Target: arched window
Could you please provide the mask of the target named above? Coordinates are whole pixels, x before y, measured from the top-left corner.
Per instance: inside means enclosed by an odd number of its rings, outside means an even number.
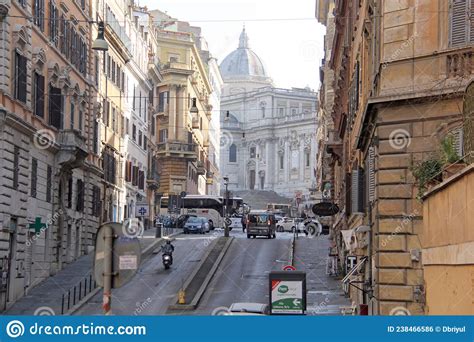
[[[229,148],[229,162],[236,162],[237,160],[237,148],[235,144],[232,144]]]

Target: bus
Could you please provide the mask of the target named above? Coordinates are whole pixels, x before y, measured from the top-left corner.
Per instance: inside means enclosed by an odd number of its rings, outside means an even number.
[[[271,203],[267,204],[267,210],[270,211],[274,212],[275,214],[279,214],[283,216],[290,217],[292,212],[291,211],[292,207],[291,204],[284,204]]]
[[[218,227],[220,228],[224,227],[226,200],[223,196],[197,195],[188,195],[183,198],[173,197],[172,198],[173,203],[169,203],[169,197],[162,197],[161,200],[160,215],[167,215],[171,214],[178,215],[193,215],[207,218],[212,228]],[[228,216],[230,217],[240,215],[243,211],[244,202],[242,198],[234,197],[228,199]]]

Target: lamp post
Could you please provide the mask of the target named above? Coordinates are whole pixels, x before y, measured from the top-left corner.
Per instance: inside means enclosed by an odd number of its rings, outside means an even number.
[[[228,216],[228,208],[229,196],[228,187],[229,179],[227,176],[223,178],[225,187],[225,222],[224,220],[225,227],[225,237],[229,237],[229,233]]]
[[[105,246],[104,251],[104,271],[103,294],[103,307],[105,315],[111,315],[111,294],[112,282],[113,260],[112,250],[113,246],[113,235],[111,227],[106,227],[104,239]],[[106,57],[106,52],[109,48],[108,44],[104,37],[105,29],[104,21],[98,22],[98,34],[97,38],[92,45],[92,49],[96,51],[103,51],[104,61]],[[104,181],[104,207],[106,202],[106,192],[107,186]],[[105,82],[105,97],[107,100],[107,79]],[[103,218],[103,213],[100,214]]]

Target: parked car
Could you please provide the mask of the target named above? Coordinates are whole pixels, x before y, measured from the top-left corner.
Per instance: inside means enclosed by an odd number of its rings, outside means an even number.
[[[271,238],[276,238],[276,222],[275,217],[273,213],[268,211],[251,211],[249,214],[249,218],[247,228],[247,238],[255,237],[260,236],[265,236],[270,239]]]
[[[175,223],[178,229],[179,228],[184,228],[184,227],[186,223],[190,217],[198,217],[195,215],[190,214],[186,214],[178,217]]]
[[[256,303],[233,303],[229,308],[228,313],[227,311],[226,315],[268,315],[269,313],[269,308],[268,304]]]
[[[184,226],[184,230],[183,228],[185,234],[193,233],[197,233],[204,234],[210,231],[210,228],[208,220],[204,217],[191,216],[193,217],[189,217],[189,218]]]
[[[277,222],[277,231],[280,232],[286,232],[284,231],[293,232],[296,228],[296,226],[295,219],[294,219],[287,217],[283,217],[282,219]]]

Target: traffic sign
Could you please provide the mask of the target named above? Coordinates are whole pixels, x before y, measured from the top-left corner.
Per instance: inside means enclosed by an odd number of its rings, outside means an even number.
[[[184,191],[183,190],[180,194],[181,199],[182,198],[187,196],[187,193]]]
[[[358,257],[354,255],[349,255],[347,256],[346,257],[346,273],[347,273],[353,268],[357,265],[357,263]]]
[[[136,216],[139,217],[147,217],[149,212],[149,205],[147,204],[137,204],[136,207]]]
[[[297,271],[291,272],[274,271],[269,274],[270,310],[270,314],[275,315],[281,314],[288,315],[304,315],[306,311],[306,273]]]
[[[232,220],[230,218],[226,218],[225,220],[225,224],[228,226],[230,226],[232,224]]]
[[[291,265],[287,265],[283,267],[283,270],[286,271],[296,271],[296,267],[295,267]]]
[[[141,248],[138,238],[134,237],[130,237],[124,234],[123,224],[118,223],[104,223],[99,229],[97,234],[95,248],[94,265],[93,269],[96,282],[99,286],[103,287],[104,281],[105,242],[105,226],[111,226],[113,234],[112,253],[113,257],[112,268],[112,288],[119,288],[128,282],[136,273],[140,264],[141,256]]]

